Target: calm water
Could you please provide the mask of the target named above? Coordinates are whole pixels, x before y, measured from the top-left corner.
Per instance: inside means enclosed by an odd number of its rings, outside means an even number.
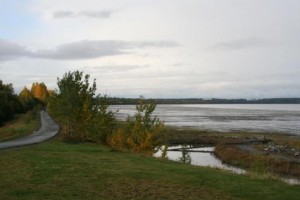
[[[231,171],[235,173],[242,174],[246,173],[246,171],[242,169],[238,168],[222,163],[222,161],[214,156],[213,151],[214,151],[214,147],[206,147],[192,148],[188,150],[193,151],[204,151],[202,152],[187,152],[183,155],[183,151],[172,151],[173,149],[186,148],[188,147],[178,146],[172,146],[174,147],[169,147],[167,152],[166,155],[168,159],[176,161],[182,161],[183,159],[181,158],[186,157],[190,158],[188,160],[190,164],[200,166],[207,166],[217,168],[219,168]],[[161,157],[162,155],[162,150],[159,150],[158,152],[153,155],[156,157]]]
[[[186,127],[200,129],[210,129],[220,131],[235,131],[239,130],[256,131],[280,132],[300,135],[300,104],[196,104],[194,105],[188,104],[186,105],[157,105],[157,107],[154,114],[160,118],[167,125],[179,127]],[[109,107],[113,110],[120,110],[117,114],[117,118],[124,119],[129,115],[133,115],[135,112],[135,105],[118,105]]]
[[[193,165],[201,166],[205,166],[227,170],[238,174],[243,174],[247,173],[247,171],[224,163],[219,159],[212,153],[214,151],[214,147],[204,147],[194,148],[191,146],[184,146],[178,145],[180,146],[176,146],[168,147],[165,155],[167,159],[182,162],[184,161]],[[299,179],[291,178],[287,178],[281,177],[280,179],[285,182],[292,185],[300,185],[300,181]],[[162,148],[158,152],[153,155],[156,157],[162,157],[163,153]],[[184,148],[189,150],[187,151],[182,151],[183,147]],[[181,151],[174,151],[174,149],[181,150]],[[196,151],[204,151],[202,152],[194,152]]]

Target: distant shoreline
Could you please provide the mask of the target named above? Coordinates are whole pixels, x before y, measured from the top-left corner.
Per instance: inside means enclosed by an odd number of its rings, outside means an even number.
[[[300,104],[300,98],[275,98],[253,99],[222,99],[214,98],[210,99],[204,98],[186,98],[178,99],[172,98],[168,99],[158,98],[149,98],[148,101],[158,104]],[[139,100],[139,98],[122,98],[110,97],[106,99],[108,100],[109,104],[114,105],[136,105]]]

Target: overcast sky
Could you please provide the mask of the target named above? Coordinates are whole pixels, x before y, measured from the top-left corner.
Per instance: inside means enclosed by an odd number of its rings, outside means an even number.
[[[17,93],[25,86],[30,87],[32,82],[45,82],[50,89],[56,88],[56,79],[68,71],[81,70],[97,79],[97,87],[99,93],[115,97],[138,97],[142,95],[148,98],[249,98],[300,97],[300,0],[83,0],[0,0],[0,79],[7,83],[12,83]]]

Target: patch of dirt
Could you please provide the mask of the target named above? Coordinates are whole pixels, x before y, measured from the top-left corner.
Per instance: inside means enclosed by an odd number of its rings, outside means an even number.
[[[191,186],[184,184],[178,184],[153,180],[136,179],[125,177],[124,178],[116,179],[107,182],[105,186],[105,191],[102,192],[106,199],[139,199],[144,200],[151,199],[170,199],[174,200],[179,199],[199,199],[199,198],[208,200],[211,199],[232,199],[232,197],[226,194],[199,186],[200,187]]]

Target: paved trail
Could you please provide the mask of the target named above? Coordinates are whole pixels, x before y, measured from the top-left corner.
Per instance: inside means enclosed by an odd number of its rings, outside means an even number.
[[[31,135],[21,138],[9,141],[3,142],[0,143],[0,149],[4,149],[14,147],[18,147],[33,144],[40,143],[49,139],[53,137],[58,133],[59,129],[59,127],[52,119],[48,114],[47,112],[43,111],[40,112],[41,118],[41,128],[37,131],[35,132]]]

